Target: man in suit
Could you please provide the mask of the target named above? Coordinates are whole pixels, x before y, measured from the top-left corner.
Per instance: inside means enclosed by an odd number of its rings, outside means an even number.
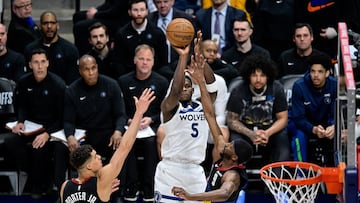
[[[153,0],[155,5],[157,9],[157,11],[150,13],[148,17],[149,21],[155,23],[165,34],[167,25],[174,19],[177,18],[185,18],[192,22],[192,17],[184,12],[180,10],[173,7],[175,0]],[[172,65],[174,62],[178,60],[178,55],[176,51],[171,46],[168,40],[167,39],[168,51],[168,59],[169,67],[165,67],[161,68],[162,69],[157,71],[169,79],[171,79],[176,66],[176,64]],[[170,67],[174,67],[172,68],[168,68]]]
[[[235,42],[234,37],[232,33],[232,23],[234,19],[245,18],[246,20],[246,14],[242,11],[235,8],[227,4],[227,0],[212,0],[212,7],[205,9],[200,9],[196,14],[196,24],[197,28],[201,30],[203,34],[203,40],[210,39],[217,39],[219,49],[218,50],[219,54],[231,47]],[[219,25],[218,30],[217,29],[217,24]],[[218,17],[218,23],[216,22]]]

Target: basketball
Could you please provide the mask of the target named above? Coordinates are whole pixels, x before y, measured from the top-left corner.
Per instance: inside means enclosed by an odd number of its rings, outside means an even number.
[[[184,18],[174,18],[168,25],[166,29],[166,36],[172,46],[179,47],[184,47],[190,44],[192,41],[194,37],[194,28],[191,22],[188,20]]]

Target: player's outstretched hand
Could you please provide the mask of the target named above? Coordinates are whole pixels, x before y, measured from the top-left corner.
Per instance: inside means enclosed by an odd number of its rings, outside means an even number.
[[[194,53],[199,53],[200,55],[201,51],[202,35],[202,32],[200,30],[197,32],[197,36],[194,40]]]
[[[146,88],[142,93],[143,94],[139,97],[141,98],[133,97],[135,102],[136,107],[136,111],[139,113],[144,114],[147,110],[150,104],[156,97],[155,95],[154,97],[154,90],[153,92],[150,88]]]

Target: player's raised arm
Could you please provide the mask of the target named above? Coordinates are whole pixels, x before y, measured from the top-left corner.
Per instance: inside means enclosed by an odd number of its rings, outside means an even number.
[[[173,115],[172,114],[173,110],[178,106],[180,97],[183,90],[184,83],[185,77],[185,71],[187,64],[190,49],[190,45],[189,45],[184,48],[174,47],[173,47],[177,52],[179,54],[179,58],[177,66],[175,72],[174,71],[173,81],[170,88],[170,92],[168,96],[164,99],[161,105],[161,109],[163,114],[163,117],[165,122],[169,120]]]
[[[143,92],[140,98],[133,97],[136,105],[136,111],[134,115],[131,123],[129,127],[125,133],[119,146],[112,157],[108,165],[104,166],[98,173],[98,183],[97,188],[99,197],[102,199],[106,199],[105,197],[109,197],[112,191],[111,184],[112,180],[117,177],[121,170],[123,166],[124,162],[136,139],[136,137],[140,124],[143,115],[147,110],[151,102],[155,99],[154,92],[150,89],[146,88]]]
[[[212,100],[208,91],[206,87],[206,68],[207,64],[199,49],[194,49],[195,52],[191,59],[190,65],[187,71],[195,82],[199,85],[200,90],[201,94],[201,102],[203,106],[205,117],[206,118],[212,135],[214,140],[215,147],[219,153],[215,153],[219,156],[214,158],[215,160],[220,159],[220,151],[224,148],[225,142],[223,137],[219,126],[217,122],[214,108]]]

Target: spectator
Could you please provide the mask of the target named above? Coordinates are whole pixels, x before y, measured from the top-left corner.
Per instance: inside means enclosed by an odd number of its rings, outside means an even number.
[[[250,143],[253,147],[255,152],[262,155],[265,164],[273,162],[284,161],[289,160],[290,149],[288,136],[286,131],[286,127],[288,119],[288,108],[283,86],[277,81],[275,81],[276,71],[276,65],[270,58],[263,56],[248,56],[241,66],[244,82],[239,84],[231,93],[227,106],[227,122],[230,132],[230,140],[243,139]]]
[[[36,199],[41,198],[43,194],[47,192],[51,185],[52,166],[51,162],[52,154],[52,149],[49,141],[51,133],[58,131],[62,128],[64,94],[66,86],[62,79],[56,75],[48,71],[49,61],[45,50],[41,49],[34,49],[31,54],[31,58],[29,65],[32,72],[25,75],[18,81],[16,90],[17,108],[17,125],[11,129],[14,135],[5,140],[6,146],[16,163],[18,170],[22,170],[29,171],[29,178],[31,182],[32,197]],[[24,123],[27,120],[43,125],[45,131],[41,133],[29,136],[19,136],[25,128]]]
[[[6,26],[0,23],[0,70],[1,86],[1,90],[0,94],[3,98],[1,103],[0,101],[0,133],[6,132],[6,130],[3,126],[8,122],[14,119],[14,106],[15,106],[13,97],[15,86],[15,82],[17,82],[21,76],[25,74],[26,69],[25,65],[25,61],[23,55],[16,52],[12,50],[7,48],[7,35]]]
[[[247,10],[249,6],[248,7],[248,2],[255,4],[255,1],[259,1],[257,0],[227,0],[228,5],[229,5],[237,9],[244,11],[246,14],[247,19],[251,22],[251,17]],[[211,7],[212,5],[212,0],[200,0],[201,6],[202,8],[206,9]]]
[[[153,0],[154,3],[157,9],[157,11],[150,13],[148,17],[149,21],[156,24],[156,26],[162,30],[165,35],[167,25],[174,19],[177,18],[183,18],[187,19],[192,22],[193,22],[193,20],[191,16],[183,11],[178,9],[174,7],[175,0]],[[160,73],[166,77],[170,80],[172,78],[175,68],[171,68],[176,66],[176,64],[179,57],[177,52],[176,51],[170,44],[168,40],[166,41],[167,45],[167,63],[169,64],[170,68],[166,66],[162,68]]]
[[[313,37],[313,33],[312,29],[310,25],[306,23],[297,23],[294,28],[293,41],[295,43],[295,47],[287,50],[281,53],[278,64],[279,74],[279,78],[280,78],[286,75],[297,74],[305,74],[309,70],[309,66],[307,63],[307,59],[312,56],[321,54],[321,52],[316,49],[312,47]]]
[[[238,76],[239,74],[238,70],[235,67],[220,59],[217,50],[217,43],[212,40],[204,40],[201,45],[201,46],[202,53],[206,59],[206,61],[212,69],[214,73],[220,76],[225,80],[227,85],[229,84],[231,80]]]
[[[86,54],[91,47],[87,41],[88,31],[89,27],[96,22],[100,22],[105,25],[109,28],[109,33],[110,41],[112,41],[118,29],[123,26],[130,21],[127,11],[127,1],[115,0],[105,0],[104,3],[96,7],[90,7],[89,9],[76,12],[73,16],[73,26],[74,42],[79,51],[80,55]]]
[[[116,81],[108,77],[98,73],[98,66],[95,59],[89,55],[85,55],[80,58],[79,69],[81,77],[71,84],[67,89],[65,93],[64,124],[64,130],[68,145],[68,149],[60,148],[55,152],[59,154],[57,157],[64,158],[57,160],[60,164],[65,163],[68,158],[68,152],[74,151],[80,144],[74,137],[75,128],[86,130],[86,137],[85,144],[90,144],[97,152],[103,155],[104,163],[108,163],[114,151],[118,148],[125,130],[124,127],[126,123],[125,109],[121,91]],[[121,182],[123,179],[122,172],[120,176]]]
[[[336,59],[337,55],[337,23],[339,22],[341,13],[340,9],[341,1],[335,0],[324,0],[320,1],[308,0],[295,0],[295,22],[306,22],[310,24],[313,29],[314,37],[313,46],[317,49],[328,54],[331,58]]]
[[[174,3],[174,8],[181,10],[190,15],[195,16],[195,14],[200,7],[199,3],[198,5],[198,0],[176,0]]]
[[[274,61],[278,60],[279,56],[283,51],[288,49],[292,47],[291,37],[292,35],[293,26],[295,23],[295,5],[294,0],[279,1],[277,0],[258,0],[257,8],[252,19],[254,27],[254,33],[253,38],[255,43],[258,44],[266,49],[271,51],[271,56]]]
[[[147,112],[145,113],[140,125],[140,132],[143,131],[143,136],[137,138],[133,148],[128,155],[126,167],[127,167],[126,190],[123,198],[127,201],[137,201],[137,191],[142,188],[144,202],[154,202],[154,177],[156,166],[158,161],[155,132],[160,124],[160,106],[163,99],[165,97],[168,85],[168,80],[164,77],[153,71],[152,71],[154,63],[154,49],[148,45],[142,44],[135,49],[135,53],[134,62],[136,66],[136,70],[120,77],[118,81],[123,92],[124,100],[128,118],[128,124],[132,123],[131,118],[136,111],[132,98],[140,95],[144,88],[152,89],[156,98],[150,106]],[[138,155],[144,157],[144,169],[142,170],[142,179],[140,179],[139,170],[137,166],[137,159]],[[137,185],[140,181],[140,187]]]
[[[135,101],[136,111],[132,120],[133,121],[129,128],[125,133],[119,147],[117,148],[108,165],[102,167],[102,163],[101,156],[89,145],[84,145],[76,149],[71,155],[71,163],[77,170],[78,174],[78,178],[63,183],[60,194],[61,202],[67,202],[72,200],[75,195],[77,198],[79,193],[86,195],[83,200],[90,200],[96,202],[108,202],[113,191],[117,189],[116,187],[119,183],[118,181],[114,180],[120,172],[124,164],[127,155],[131,149],[135,139],[143,115],[146,111],[149,105],[155,98],[150,90],[146,88],[140,98],[134,98]]]
[[[250,159],[252,154],[252,147],[245,141],[238,140],[228,143],[223,137],[215,115],[215,110],[206,89],[204,75],[204,62],[200,60],[198,61],[192,61],[198,64],[189,67],[194,71],[190,71],[193,80],[196,81],[199,86],[202,93],[202,98],[201,100],[203,105],[205,117],[206,118],[215,143],[214,152],[214,159],[217,160],[209,177],[208,182],[208,187],[207,192],[205,192],[190,194],[180,187],[173,187],[172,190],[173,194],[185,200],[190,200],[220,202],[235,202],[238,197],[239,191],[245,187],[247,183],[247,176],[243,163]]]
[[[3,77],[16,82],[18,81],[20,77],[26,73],[25,60],[22,54],[19,54],[19,53],[12,50],[7,47],[7,36],[8,34],[6,30],[6,26],[5,25],[0,23],[0,77]]]
[[[200,9],[196,14],[196,24],[198,28],[202,31],[204,36],[204,40],[209,39],[216,40],[218,47],[218,52],[220,55],[225,51],[231,47],[235,42],[234,35],[231,34],[231,29],[232,31],[233,26],[232,22],[236,19],[246,19],[246,14],[241,10],[239,10],[227,4],[226,0],[212,0],[212,7],[207,9]]]
[[[336,79],[330,76],[331,58],[325,55],[320,55],[309,58],[310,71],[305,74],[304,77],[294,83],[292,91],[292,119],[295,124],[292,135],[304,141],[300,143],[301,155],[303,161],[307,161],[318,164],[322,166],[334,166],[334,152],[333,148],[334,144],[335,126],[334,116],[335,106],[335,102],[337,95],[337,83]],[[310,156],[306,157],[306,152]]]
[[[25,55],[25,60],[28,61],[30,57],[31,50],[37,48],[41,48],[47,51],[49,58],[49,71],[53,72],[62,78],[65,82],[68,85],[79,77],[78,68],[78,61],[79,55],[77,50],[75,46],[71,43],[65,39],[59,36],[57,32],[60,26],[55,13],[51,11],[46,11],[41,14],[40,19],[42,38],[35,41],[26,46],[24,51]]]
[[[158,143],[161,143],[161,154],[162,160],[158,163],[155,174],[155,192],[157,200],[163,202],[173,202],[182,200],[172,195],[171,190],[174,185],[184,188],[192,193],[197,193],[205,191],[206,185],[206,179],[204,171],[200,164],[205,159],[206,146],[208,135],[208,127],[203,112],[201,103],[192,99],[193,90],[191,79],[185,75],[185,70],[190,49],[189,45],[183,49],[177,48],[179,56],[179,62],[174,74],[173,81],[170,91],[161,104],[163,127],[166,135],[158,138]],[[205,76],[208,91],[214,92],[214,77],[209,67],[206,67]],[[199,32],[198,37],[195,41],[195,58],[200,57],[201,32]]]
[[[251,42],[251,36],[253,32],[253,27],[251,23],[245,19],[235,19],[233,22],[233,33],[235,40],[235,44],[228,50],[223,53],[222,58],[223,60],[232,65],[237,69],[238,69],[239,73],[243,71],[240,70],[242,63],[246,57],[253,55],[258,55],[265,56],[270,58],[270,54],[269,51]]]
[[[129,0],[129,8],[128,12],[132,20],[127,24],[118,30],[115,40],[115,50],[118,61],[117,62],[121,67],[122,74],[130,72],[135,70],[134,59],[135,48],[141,44],[147,44],[155,49],[155,56],[154,67],[158,68],[167,65],[166,56],[167,56],[166,39],[164,33],[147,19],[148,11],[147,4],[146,0]]]
[[[117,57],[114,52],[112,48],[108,46],[109,40],[109,35],[107,27],[103,24],[99,22],[95,23],[89,27],[89,42],[93,48],[87,53],[95,58],[98,65],[99,73],[105,75],[114,79],[117,80],[120,75],[120,70],[118,70],[118,66],[115,64],[114,57]]]
[[[30,43],[36,40],[41,38],[41,33],[39,28],[36,24],[32,18],[32,0],[11,0],[12,4],[11,9],[12,13],[8,31],[8,47],[13,50],[19,53],[24,53],[24,48]]]

